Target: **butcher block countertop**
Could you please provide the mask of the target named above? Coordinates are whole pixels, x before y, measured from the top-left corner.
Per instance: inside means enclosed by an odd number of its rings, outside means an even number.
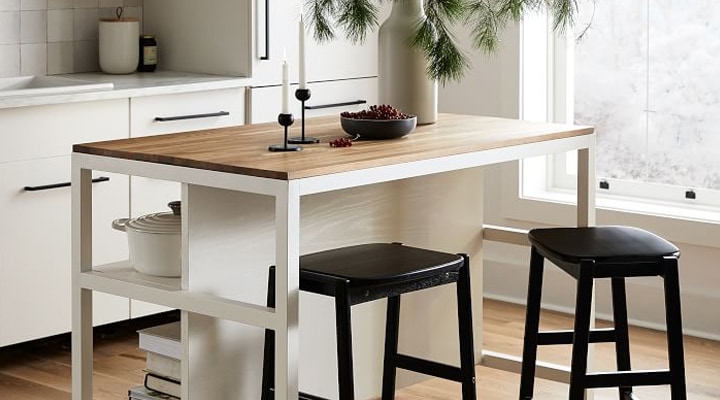
[[[74,145],[74,152],[118,158],[282,180],[290,180],[457,155],[517,145],[592,134],[592,127],[539,123],[489,117],[447,114],[440,114],[437,124],[419,126],[410,134],[400,139],[355,141],[351,147],[338,148],[330,147],[328,143],[332,139],[346,136],[340,125],[339,116],[307,118],[305,135],[319,138],[321,143],[302,145],[303,150],[292,152],[269,152],[268,145],[283,143],[283,128],[276,123],[259,124]],[[300,120],[290,128],[289,137],[300,136]]]

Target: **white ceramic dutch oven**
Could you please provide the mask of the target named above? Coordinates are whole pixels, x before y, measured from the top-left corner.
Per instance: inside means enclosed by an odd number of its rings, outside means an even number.
[[[163,212],[144,215],[133,219],[123,218],[112,221],[112,228],[127,233],[130,257],[130,262],[138,272],[156,276],[171,277],[179,277],[181,273],[181,228],[180,201],[168,203],[174,212]]]

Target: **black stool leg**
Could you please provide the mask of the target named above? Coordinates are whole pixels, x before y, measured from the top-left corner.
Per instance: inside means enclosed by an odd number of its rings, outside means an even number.
[[[458,281],[456,282],[458,323],[460,348],[460,356],[462,395],[462,400],[476,400],[476,393],[475,376],[473,330],[471,290],[470,283],[470,272],[469,257],[463,254],[464,263],[460,269]]]
[[[669,258],[664,261],[665,267],[664,282],[668,351],[669,365],[669,369],[671,373],[671,400],[683,400],[687,399],[684,360],[684,349],[682,329],[681,308],[680,292],[678,270],[677,258]]]
[[[274,343],[275,335],[274,331],[270,329],[266,329],[265,332],[264,345],[262,378],[261,391],[261,400],[274,400],[274,394],[271,390],[274,386],[274,360],[275,354]],[[271,308],[275,308],[275,271],[274,267],[270,267],[268,275],[268,284],[266,305]]]
[[[352,346],[351,311],[351,304],[346,282],[337,282],[335,296],[336,320],[337,355],[338,361],[338,376],[339,398],[345,400],[354,400],[354,388]]]
[[[539,324],[541,309],[542,286],[543,282],[544,259],[533,246],[531,252],[526,308],[526,316],[523,349],[520,391],[519,400],[529,400],[533,398],[539,331]]]
[[[586,380],[591,317],[592,309],[592,295],[594,282],[594,278],[592,274],[593,264],[592,260],[588,262],[584,261],[580,263],[577,281],[576,306],[575,312],[574,333],[572,349],[571,372],[570,377],[569,400],[583,400],[586,387]]]
[[[631,361],[629,341],[627,307],[625,278],[611,278],[612,300],[614,328],[616,337],[615,341],[616,363],[618,371],[631,371]],[[625,400],[625,394],[633,391],[632,387],[619,387],[619,400]]]
[[[387,306],[386,327],[383,370],[382,393],[382,400],[390,400],[394,399],[396,380],[397,360],[399,325],[400,301],[400,296],[394,296],[387,299]]]

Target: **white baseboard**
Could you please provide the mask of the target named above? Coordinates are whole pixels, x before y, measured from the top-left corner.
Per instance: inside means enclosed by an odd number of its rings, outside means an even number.
[[[659,330],[665,330],[664,303],[662,278],[633,278],[626,281],[627,288],[629,324]],[[484,297],[524,305],[526,301],[528,266],[489,259],[484,261]],[[696,293],[684,291],[682,295],[683,328],[686,335],[720,341],[720,320],[717,316],[717,311],[720,307],[720,296],[706,293]],[[572,313],[574,308],[575,288],[575,280],[558,268],[549,265],[545,269],[543,293],[543,308],[566,313]],[[599,319],[611,320],[609,280],[598,280],[596,297],[597,305],[596,314]]]

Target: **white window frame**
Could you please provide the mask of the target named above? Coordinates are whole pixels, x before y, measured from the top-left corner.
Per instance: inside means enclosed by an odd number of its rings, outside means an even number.
[[[574,43],[572,37],[560,38],[551,35],[550,23],[544,15],[526,17],[522,23],[520,37],[520,118],[527,120],[543,120],[564,123],[573,121],[573,63],[569,62],[573,57]],[[684,193],[668,192],[668,185],[648,185],[649,188],[665,195],[652,199],[611,194],[604,190],[597,190],[597,224],[626,224],[644,227],[675,241],[711,247],[720,247],[720,208],[711,204],[720,204],[720,194],[694,189],[698,198],[707,200],[669,201],[673,198],[683,200],[685,188],[673,188]],[[502,213],[504,218],[526,223],[550,225],[572,225],[574,220],[575,179],[565,154],[555,156],[539,157],[505,165],[502,169],[501,185],[503,194]],[[549,172],[555,169],[565,168],[571,173],[554,175]],[[610,181],[611,187],[620,188],[628,182]]]

